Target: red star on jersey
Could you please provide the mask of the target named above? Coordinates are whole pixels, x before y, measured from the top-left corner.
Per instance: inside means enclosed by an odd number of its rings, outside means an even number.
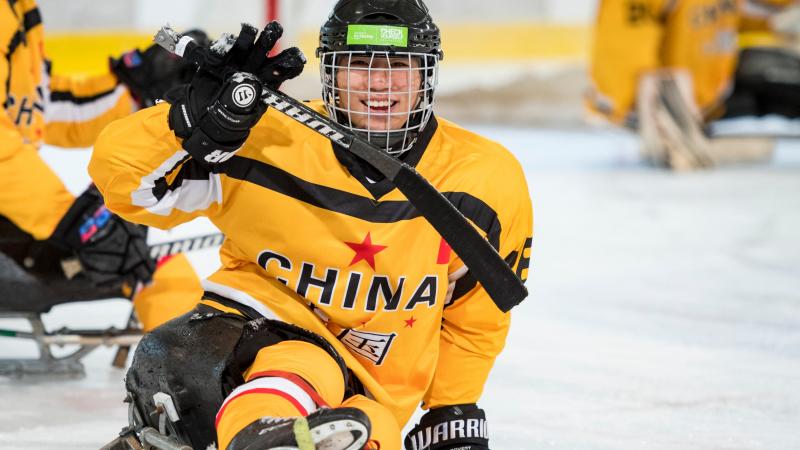
[[[349,266],[351,266],[364,259],[374,271],[375,269],[375,262],[374,258],[377,253],[388,247],[386,246],[372,244],[370,233],[368,232],[362,243],[357,243],[345,242],[351,249],[355,251],[355,254]]]
[[[403,321],[406,323],[405,327],[412,328],[414,324],[417,320],[413,316],[409,319]]]

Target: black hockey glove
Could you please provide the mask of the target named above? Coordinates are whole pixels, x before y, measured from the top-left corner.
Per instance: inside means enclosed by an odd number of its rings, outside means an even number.
[[[143,108],[153,106],[158,99],[162,99],[167,91],[175,87],[189,82],[192,78],[197,69],[196,65],[165,50],[158,45],[154,44],[143,51],[135,49],[125,53],[117,59],[109,58],[109,65],[112,72],[128,89],[136,102]],[[189,30],[185,35],[192,37],[198,45],[209,47],[209,41],[206,33],[200,30]]]
[[[269,23],[257,38],[258,30],[244,23],[238,37],[224,36],[213,44],[204,61],[190,83],[169,92],[165,99],[170,103],[169,124],[176,136],[183,139],[183,147],[193,158],[213,171],[215,165],[226,161],[243,145],[252,128],[266,111],[266,106],[260,100],[263,84],[277,90],[281,83],[300,74],[306,61],[299,49],[290,48],[273,57],[267,55],[282,34],[282,29],[277,22]]]
[[[155,262],[149,255],[149,249],[146,242],[146,227],[128,223],[105,208],[101,194],[93,185],[79,196],[64,216],[49,241],[73,251],[80,265],[73,270],[68,263],[61,262],[68,279],[80,273],[95,285],[105,287],[126,285],[133,289],[138,282],[149,282],[155,269]]]
[[[484,411],[473,404],[463,404],[432,409],[422,416],[419,423],[412,428],[406,436],[404,442],[405,450],[489,450],[488,441],[487,424]]]

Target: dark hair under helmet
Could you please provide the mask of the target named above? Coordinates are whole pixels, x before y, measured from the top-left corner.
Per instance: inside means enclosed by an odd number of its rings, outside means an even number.
[[[321,59],[321,77],[323,88],[323,97],[331,118],[389,153],[398,154],[410,149],[431,118],[438,73],[438,64],[442,57],[440,33],[422,0],[341,0],[336,3],[327,21],[321,28],[318,55]],[[402,115],[404,119],[402,126],[392,126]],[[351,79],[361,80],[361,86],[351,86]],[[359,99],[361,105],[354,109],[355,97]],[[354,116],[357,122],[367,122],[360,127],[354,123]]]

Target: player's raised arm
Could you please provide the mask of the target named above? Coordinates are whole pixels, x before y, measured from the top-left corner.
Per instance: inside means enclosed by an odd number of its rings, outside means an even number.
[[[305,61],[297,48],[288,49],[272,59],[266,56],[281,34],[280,26],[273,22],[256,38],[259,30],[244,24],[238,38],[225,36],[213,46],[212,61],[196,73],[190,83],[172,90],[166,97],[168,103],[149,108],[107,127],[98,140],[89,168],[90,173],[111,209],[132,221],[160,227],[170,227],[200,215],[212,215],[221,206],[224,196],[219,168],[241,148],[266,109],[258,99],[262,82],[276,86],[300,73]]]
[[[175,57],[155,44],[143,50],[132,49],[116,57],[109,58],[108,72],[89,76],[75,76],[50,73],[48,94],[45,130],[45,143],[66,148],[85,148],[93,145],[99,134],[106,125],[116,120],[127,116],[137,109],[151,106],[171,88],[189,81],[196,67],[187,61]],[[209,45],[205,33],[199,30],[187,31],[200,45]]]

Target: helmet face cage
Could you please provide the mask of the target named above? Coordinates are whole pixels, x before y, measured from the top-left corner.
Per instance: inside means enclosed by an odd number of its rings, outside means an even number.
[[[327,51],[320,54],[321,60],[320,64],[323,98],[331,118],[341,125],[390,154],[401,154],[412,147],[432,116],[435,90],[438,78],[439,55],[430,53],[387,51]]]

